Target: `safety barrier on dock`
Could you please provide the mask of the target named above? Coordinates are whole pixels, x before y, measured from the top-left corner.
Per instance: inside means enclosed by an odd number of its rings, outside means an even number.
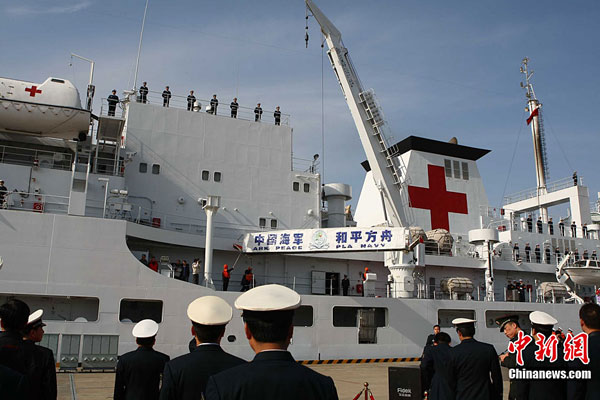
[[[299,360],[298,363],[305,365],[318,365],[341,364],[378,363],[389,362],[414,362],[422,360],[420,357],[405,357],[403,358],[387,358],[353,359],[322,360]]]

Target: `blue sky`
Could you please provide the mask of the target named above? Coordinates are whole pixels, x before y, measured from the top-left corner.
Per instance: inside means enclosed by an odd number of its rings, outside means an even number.
[[[503,195],[536,186],[531,135],[525,124],[525,100],[519,68],[522,57],[528,56],[535,74],[533,80],[537,94],[543,104],[548,147],[550,181],[570,176],[576,169],[590,188],[591,201],[600,189],[600,176],[597,172],[598,158],[600,94],[600,52],[599,39],[600,3],[593,1],[547,1],[534,6],[518,1],[345,1],[321,0],[316,3],[340,30],[364,86],[375,89],[396,142],[411,134],[445,141],[456,135],[459,143],[493,150],[478,163],[491,205],[498,205]],[[293,117],[295,156],[306,158],[321,152],[321,62],[320,33],[314,18],[309,21],[310,42],[307,50],[304,41],[305,9],[303,1],[226,1],[150,0],[139,79],[148,81],[151,91],[169,84],[174,94],[185,94],[191,89],[205,99],[215,92],[225,102],[237,94],[242,105],[252,106],[259,100],[269,111],[278,105]],[[96,104],[114,88],[120,91],[131,87],[144,0],[4,0],[0,6],[4,18],[0,28],[2,59],[0,76],[40,82],[50,75],[72,80],[84,93],[89,65],[78,61],[69,67],[71,51],[96,60]],[[325,181],[352,184],[356,203],[363,179],[363,171],[359,164],[365,158],[354,124],[327,59],[324,70],[325,143]]]

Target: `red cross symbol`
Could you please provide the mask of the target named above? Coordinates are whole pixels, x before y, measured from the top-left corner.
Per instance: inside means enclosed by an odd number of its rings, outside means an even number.
[[[30,93],[31,98],[32,97],[35,97],[35,94],[38,93],[42,94],[42,90],[40,90],[34,85],[33,84],[31,88],[25,88],[25,91]]]
[[[451,212],[464,214],[468,214],[467,201],[466,193],[450,192],[446,190],[446,185],[444,167],[431,165],[428,165],[428,172],[429,188],[418,187],[414,186],[408,186],[408,191],[411,207],[430,210],[431,218],[431,229],[441,228],[449,231],[449,222],[448,213]]]

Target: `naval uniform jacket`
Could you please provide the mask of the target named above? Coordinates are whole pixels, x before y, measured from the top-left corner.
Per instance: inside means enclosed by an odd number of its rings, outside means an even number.
[[[30,349],[32,356],[28,373],[30,397],[37,400],[56,400],[57,393],[56,370],[54,356],[52,350],[42,346],[36,345],[33,341],[25,340],[26,346]]]
[[[32,354],[31,348],[26,345],[21,334],[16,332],[8,331],[2,331],[0,334],[0,365],[3,365],[24,375],[28,375],[28,369],[31,362]]]
[[[215,375],[210,378],[206,389],[206,400],[213,400],[253,399],[266,400],[337,400],[338,396],[333,380],[297,363],[288,351],[264,351],[257,354],[252,361]]]
[[[26,376],[3,365],[0,365],[0,393],[3,400],[19,400],[26,399],[28,395],[27,386],[28,382]]]
[[[149,400],[158,400],[161,380],[161,374],[164,369],[165,364],[169,361],[169,356],[148,347],[141,346],[136,350],[125,354],[120,357],[117,365],[115,381],[114,396],[114,400],[136,400],[140,399]]]
[[[560,379],[538,380],[533,379],[531,380],[517,380],[516,385],[517,390],[516,397],[519,400],[562,400],[567,398],[567,381]],[[535,353],[538,349],[534,338],[522,352],[523,360],[524,364],[522,368],[525,370],[563,370],[567,369],[567,364],[564,360],[563,346],[559,343],[557,346],[557,358],[555,362],[551,362],[547,357],[542,361],[535,360]]]
[[[517,368],[516,353],[510,353],[507,349],[508,354],[501,363],[501,366],[506,368],[511,369]],[[516,384],[516,380],[510,380],[509,385],[509,394],[508,399],[511,400],[516,399],[517,391]],[[518,339],[518,335],[516,335],[509,341],[514,342]]]
[[[450,366],[449,364],[451,347],[447,344],[441,343],[436,346],[426,346],[421,363],[421,370],[424,385],[423,389],[428,391],[428,400],[454,400],[455,398],[453,391],[449,384],[450,380]]]
[[[160,395],[160,400],[168,400],[172,399],[183,400],[201,399],[206,387],[209,377],[220,372],[242,364],[247,364],[244,360],[225,352],[218,344],[204,344],[196,347],[194,351],[190,353],[176,358],[166,364],[163,375],[163,384]]]
[[[569,398],[576,400],[581,400],[600,399],[600,331],[590,332],[588,336],[588,355],[590,360],[589,364],[585,365],[579,360],[575,360],[572,364],[577,369],[590,370],[592,375],[592,380],[580,380],[574,381],[576,389],[573,397],[569,396]]]
[[[503,383],[498,356],[493,346],[489,344],[477,341],[474,338],[464,339],[464,340],[450,351],[451,366],[450,385],[456,395],[456,399],[465,400],[501,400],[503,395]]]

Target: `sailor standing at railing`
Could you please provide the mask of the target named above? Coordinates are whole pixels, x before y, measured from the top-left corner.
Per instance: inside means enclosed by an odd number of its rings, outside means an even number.
[[[0,180],[0,207],[2,207],[4,203],[8,190],[4,184],[4,180]]]
[[[169,86],[166,86],[165,90],[162,92],[163,102],[163,107],[169,107],[170,100],[171,96],[171,93],[169,89]]]
[[[149,90],[147,86],[147,82],[143,82],[143,85],[141,86],[139,90],[140,98],[140,102],[145,103],[143,104],[147,103],[147,97]]]
[[[119,98],[116,94],[116,90],[112,90],[112,94],[108,96],[107,100],[108,106],[108,116],[114,116],[115,114],[116,106],[119,102]]]
[[[280,125],[281,117],[281,113],[280,108],[281,107],[277,106],[275,111],[274,114],[275,125]]]
[[[237,102],[237,98],[234,98],[232,102],[230,104],[231,114],[231,118],[237,118],[237,114],[239,106],[239,105]]]
[[[194,97],[194,92],[192,89],[187,97],[187,109],[188,111],[192,111],[194,104],[194,103],[196,100],[195,95]]]
[[[213,94],[213,98],[210,101],[210,113],[214,115],[218,114],[217,113],[217,108],[219,103],[216,94]]]

